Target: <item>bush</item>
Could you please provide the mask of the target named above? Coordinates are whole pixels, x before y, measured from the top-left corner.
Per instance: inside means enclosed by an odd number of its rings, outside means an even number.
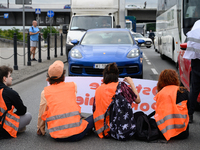
[[[17,36],[17,38],[18,41],[23,41],[23,33],[18,30],[20,29],[16,29],[14,26],[12,29],[4,30],[0,29],[0,36],[4,38],[12,40],[14,35],[15,32]],[[27,35],[25,35],[25,41],[27,41]]]
[[[51,28],[51,33],[60,33],[53,27],[51,27],[48,26],[47,28],[43,28],[43,37],[45,41],[47,38],[48,33],[50,33],[50,28]]]

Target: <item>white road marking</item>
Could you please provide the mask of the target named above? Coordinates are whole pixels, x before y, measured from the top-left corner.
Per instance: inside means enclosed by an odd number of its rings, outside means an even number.
[[[149,62],[146,63],[149,65],[151,65],[151,63]]]
[[[151,68],[151,69],[154,74],[158,74],[158,73],[155,68]]]

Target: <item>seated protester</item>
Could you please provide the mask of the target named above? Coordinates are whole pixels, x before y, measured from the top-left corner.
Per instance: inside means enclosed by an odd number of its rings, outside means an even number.
[[[78,141],[82,139],[89,131],[91,131],[94,126],[93,117],[92,115],[84,120],[81,119],[81,107],[77,104],[76,99],[77,87],[74,82],[64,82],[66,70],[64,70],[64,65],[62,61],[57,60],[49,67],[47,77],[47,81],[49,82],[50,86],[45,87],[41,94],[41,99],[39,111],[37,129],[38,127],[37,134],[40,135],[45,135],[45,121],[50,134],[52,138],[58,141]]]
[[[26,127],[30,122],[32,118],[31,114],[29,112],[25,112],[27,111],[26,105],[25,107],[20,97],[17,92],[8,87],[12,85],[12,78],[11,76],[12,70],[13,69],[7,66],[0,66],[0,139],[9,138],[13,137],[16,138],[18,132],[22,132],[25,131]],[[15,107],[16,111],[14,113],[13,111]]]
[[[188,97],[188,92],[186,88],[182,87],[179,87],[180,83],[177,72],[175,70],[169,69],[165,69],[167,70],[162,71],[159,77],[159,79],[157,85],[157,92],[158,92],[154,98],[156,102],[155,113],[154,117],[156,121],[158,127],[162,134],[160,135],[163,135],[167,141],[172,138],[179,139],[184,139],[188,137],[189,135],[189,123],[188,125],[189,120],[187,103]]]
[[[104,137],[103,133],[104,125],[104,115],[106,112],[108,107],[112,101],[112,97],[117,93],[115,92],[121,91],[121,93],[126,99],[130,104],[132,104],[134,100],[134,95],[135,97],[135,103],[139,104],[141,100],[139,95],[131,78],[129,77],[125,77],[124,80],[126,82],[129,84],[130,84],[131,88],[130,88],[123,82],[119,82],[118,79],[119,75],[119,71],[116,64],[114,63],[110,63],[112,64],[107,65],[104,70],[103,73],[103,84],[96,89],[94,102],[93,107],[93,116],[95,124],[95,128],[97,133],[100,138],[102,138]],[[105,136],[110,136],[109,133],[110,129],[110,125],[109,123],[109,128],[104,131]],[[122,89],[117,89],[120,88]]]

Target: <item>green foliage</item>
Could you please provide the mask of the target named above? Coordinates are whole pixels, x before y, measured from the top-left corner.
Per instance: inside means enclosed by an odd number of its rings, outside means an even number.
[[[0,36],[7,39],[11,39],[12,41],[14,34],[15,32],[17,36],[17,38],[18,41],[23,41],[23,33],[19,31],[21,30],[15,28],[14,26],[12,29],[4,30],[0,29]],[[27,41],[27,35],[25,35],[25,41]]]
[[[151,23],[147,24],[147,31],[148,31],[152,30],[153,32],[156,31],[156,23]]]
[[[48,33],[50,33],[50,29],[51,29],[51,33],[59,33],[54,27],[50,27],[48,26],[47,28],[43,28],[43,37],[45,41],[47,38]]]

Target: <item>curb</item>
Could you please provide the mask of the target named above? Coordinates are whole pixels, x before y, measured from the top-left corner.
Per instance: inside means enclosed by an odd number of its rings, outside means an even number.
[[[50,62],[44,65],[46,66],[43,66],[44,69],[40,69],[40,70],[35,72],[34,70],[30,73],[29,73],[26,75],[25,76],[22,71],[22,76],[21,74],[19,78],[20,79],[14,79],[12,82],[12,86],[20,83],[32,78],[37,76],[43,73],[48,71],[49,64],[50,66],[54,61],[59,60],[61,59],[57,58],[58,59],[53,59],[50,61],[48,60],[44,62]],[[26,69],[28,72],[28,70],[30,71],[28,67],[27,67],[22,70],[26,72]],[[60,60],[63,61],[63,63],[67,63],[69,61],[65,60],[66,61]],[[37,64],[35,65],[33,65],[33,67],[39,65]],[[20,69],[18,73],[19,75],[20,73]],[[66,59],[66,56],[63,57]]]

